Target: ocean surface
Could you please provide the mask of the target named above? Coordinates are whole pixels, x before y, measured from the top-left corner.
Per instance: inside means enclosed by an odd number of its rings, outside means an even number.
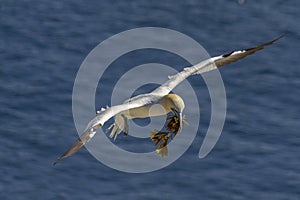
[[[196,0],[178,1],[88,1],[2,0],[0,4],[0,131],[1,135],[0,156],[0,199],[133,199],[252,199],[295,200],[300,198],[300,70],[299,62],[300,26],[300,1],[292,0],[256,1],[243,0],[221,1],[200,1]],[[160,27],[172,29],[184,33],[203,45],[209,54],[213,56],[225,53],[235,49],[246,48],[268,41],[284,33],[287,35],[275,44],[243,60],[220,69],[227,95],[227,112],[225,124],[221,136],[212,152],[203,159],[198,159],[198,153],[210,121],[211,102],[205,83],[201,76],[188,78],[197,93],[201,112],[201,118],[197,135],[191,146],[180,158],[170,165],[158,171],[146,173],[124,173],[108,167],[97,160],[84,148],[70,158],[66,159],[54,167],[52,164],[66,149],[70,147],[78,136],[73,120],[72,109],[72,94],[75,78],[81,64],[92,49],[108,38],[123,31],[141,27]],[[116,82],[113,74],[119,74],[138,64],[153,62],[168,64],[178,70],[187,65],[186,61],[168,53],[148,50],[125,55],[114,63],[102,89],[97,91],[95,102],[97,108],[109,105],[111,90]],[[119,139],[116,143],[125,149],[127,144],[132,148],[134,138]],[[144,87],[139,92],[147,92],[150,88]],[[138,123],[148,123],[147,120]]]

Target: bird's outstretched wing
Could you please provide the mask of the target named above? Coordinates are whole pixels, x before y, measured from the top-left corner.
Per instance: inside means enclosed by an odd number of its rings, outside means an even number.
[[[147,105],[157,101],[160,98],[170,93],[172,89],[176,87],[180,83],[189,76],[197,74],[201,74],[212,70],[243,58],[256,52],[257,51],[262,49],[267,46],[272,44],[279,39],[283,37],[283,35],[275,39],[255,47],[243,50],[237,51],[233,51],[229,53],[219,56],[211,58],[201,62],[198,64],[191,67],[186,68],[182,71],[176,74],[177,75],[170,76],[168,81],[150,93],[137,96],[127,101],[123,104],[116,106],[111,107],[101,111],[88,125],[84,132],[71,148],[70,148],[60,157],[54,162],[54,165],[63,159],[70,156],[76,152],[90,140],[95,134],[97,129],[103,126],[104,123],[117,114],[123,111]]]
[[[151,93],[155,94],[166,95],[179,84],[188,77],[192,75],[200,74],[213,70],[217,68],[231,63],[237,61],[262,49],[265,47],[270,45],[281,38],[285,36],[281,34],[281,36],[275,39],[255,47],[249,48],[244,50],[234,51],[218,56],[210,58],[199,63],[199,64],[189,67],[185,68],[180,72],[172,76],[169,76],[169,80],[156,89]]]
[[[106,121],[123,111],[151,104],[161,98],[161,96],[159,96],[151,94],[143,94],[132,98],[128,100],[123,104],[115,106],[110,107],[105,109],[102,109],[96,117],[92,120],[91,120],[86,129],[76,142],[60,157],[52,164],[54,165],[56,164],[65,158],[70,156],[76,152],[88,142],[95,134],[97,129],[102,127]]]

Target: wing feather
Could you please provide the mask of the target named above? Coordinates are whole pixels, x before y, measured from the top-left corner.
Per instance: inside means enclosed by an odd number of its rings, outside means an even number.
[[[62,160],[70,156],[76,152],[86,144],[95,134],[97,129],[101,128],[104,124],[107,121],[119,113],[127,110],[143,106],[148,105],[157,101],[162,97],[156,95],[150,94],[143,94],[132,98],[124,102],[123,104],[115,106],[110,107],[104,110],[101,110],[97,116],[92,120],[91,120],[86,129],[83,133],[71,147],[61,156],[52,164],[55,165]]]
[[[283,35],[282,35],[275,39],[255,47],[250,48],[243,50],[237,51],[233,51],[227,54],[220,56],[214,61],[216,66],[219,67],[226,65],[241,59],[249,55],[253,54],[257,51],[264,49],[264,47],[271,45],[278,40],[283,37],[285,36]]]
[[[117,114],[123,111],[143,106],[148,105],[158,100],[164,96],[170,93],[173,88],[174,88],[184,80],[191,75],[200,74],[213,70],[217,68],[231,63],[241,59],[258,51],[265,47],[270,45],[284,36],[284,34],[275,39],[255,47],[250,48],[243,50],[237,51],[233,51],[223,55],[207,59],[208,60],[203,61],[196,65],[189,67],[185,68],[180,72],[172,76],[169,76],[169,80],[156,89],[152,92],[148,94],[139,95],[133,98],[132,98],[120,105],[114,106],[106,109],[102,109],[99,113],[88,125],[85,131],[73,145],[60,157],[54,162],[54,165],[63,159],[70,156],[76,152],[88,142],[95,134],[97,129],[103,126],[104,123]]]
[[[231,63],[239,60],[249,55],[253,54],[257,51],[262,50],[263,48],[272,44],[281,38],[285,36],[281,34],[281,36],[275,39],[255,47],[250,48],[243,50],[236,51],[232,51],[228,53],[205,60],[196,65],[182,69],[184,70],[172,76],[169,76],[169,80],[152,92],[155,94],[161,94],[165,95],[171,92],[172,88],[173,89],[184,80],[188,77],[192,75],[200,74],[213,70],[217,68]]]

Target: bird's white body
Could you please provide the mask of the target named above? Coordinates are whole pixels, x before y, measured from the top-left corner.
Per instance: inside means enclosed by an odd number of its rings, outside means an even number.
[[[130,109],[127,111],[123,111],[119,114],[117,115],[122,115],[126,117],[128,119],[143,118],[159,116],[164,115],[170,112],[170,110],[167,111],[161,104],[155,104],[151,105],[143,106],[136,108]]]
[[[109,129],[113,128],[111,132],[110,137],[115,137],[115,139],[120,132],[124,130],[127,135],[128,131],[128,119],[143,118],[159,116],[165,115],[172,111],[172,108],[177,108],[179,114],[183,111],[184,107],[184,102],[181,97],[175,94],[169,94],[161,97],[157,95],[152,95],[152,98],[148,94],[144,95],[140,95],[135,99],[130,99],[126,101],[125,100],[125,104],[129,104],[136,100],[137,98],[140,102],[141,101],[145,98],[145,99],[153,99],[149,103],[143,106],[137,107],[122,111],[115,116],[115,121],[109,128]]]

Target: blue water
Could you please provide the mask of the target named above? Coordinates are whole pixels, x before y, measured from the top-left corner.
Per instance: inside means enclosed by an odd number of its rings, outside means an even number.
[[[245,1],[242,5],[237,1],[120,1],[63,1],[5,0],[0,2],[0,98],[1,108],[0,128],[1,134],[0,157],[1,162],[0,175],[0,199],[188,199],[299,199],[300,195],[300,125],[299,92],[300,84],[299,50],[300,36],[300,2],[283,0],[265,1]],[[179,160],[162,170],[145,174],[128,174],[111,169],[97,161],[84,149],[56,166],[52,166],[53,161],[71,145],[77,137],[72,114],[72,90],[75,77],[80,65],[88,53],[100,42],[113,35],[125,30],[145,26],[153,26],[173,29],[188,35],[203,45],[211,55],[218,55],[234,49],[245,48],[270,40],[283,33],[287,33],[286,37],[272,46],[242,61],[233,64],[220,70],[225,84],[227,96],[227,116],[223,132],[213,151],[203,160],[198,159],[198,151],[209,123],[210,100],[201,76],[189,79],[199,91],[199,99],[202,113],[199,132],[191,147]],[[175,58],[172,63],[166,55],[165,62],[172,64],[178,69],[186,63]],[[146,64],[151,54],[141,53],[138,58]],[[135,55],[123,61],[129,67],[134,62]],[[99,107],[106,105],[107,97],[103,101],[99,98],[95,101]]]

